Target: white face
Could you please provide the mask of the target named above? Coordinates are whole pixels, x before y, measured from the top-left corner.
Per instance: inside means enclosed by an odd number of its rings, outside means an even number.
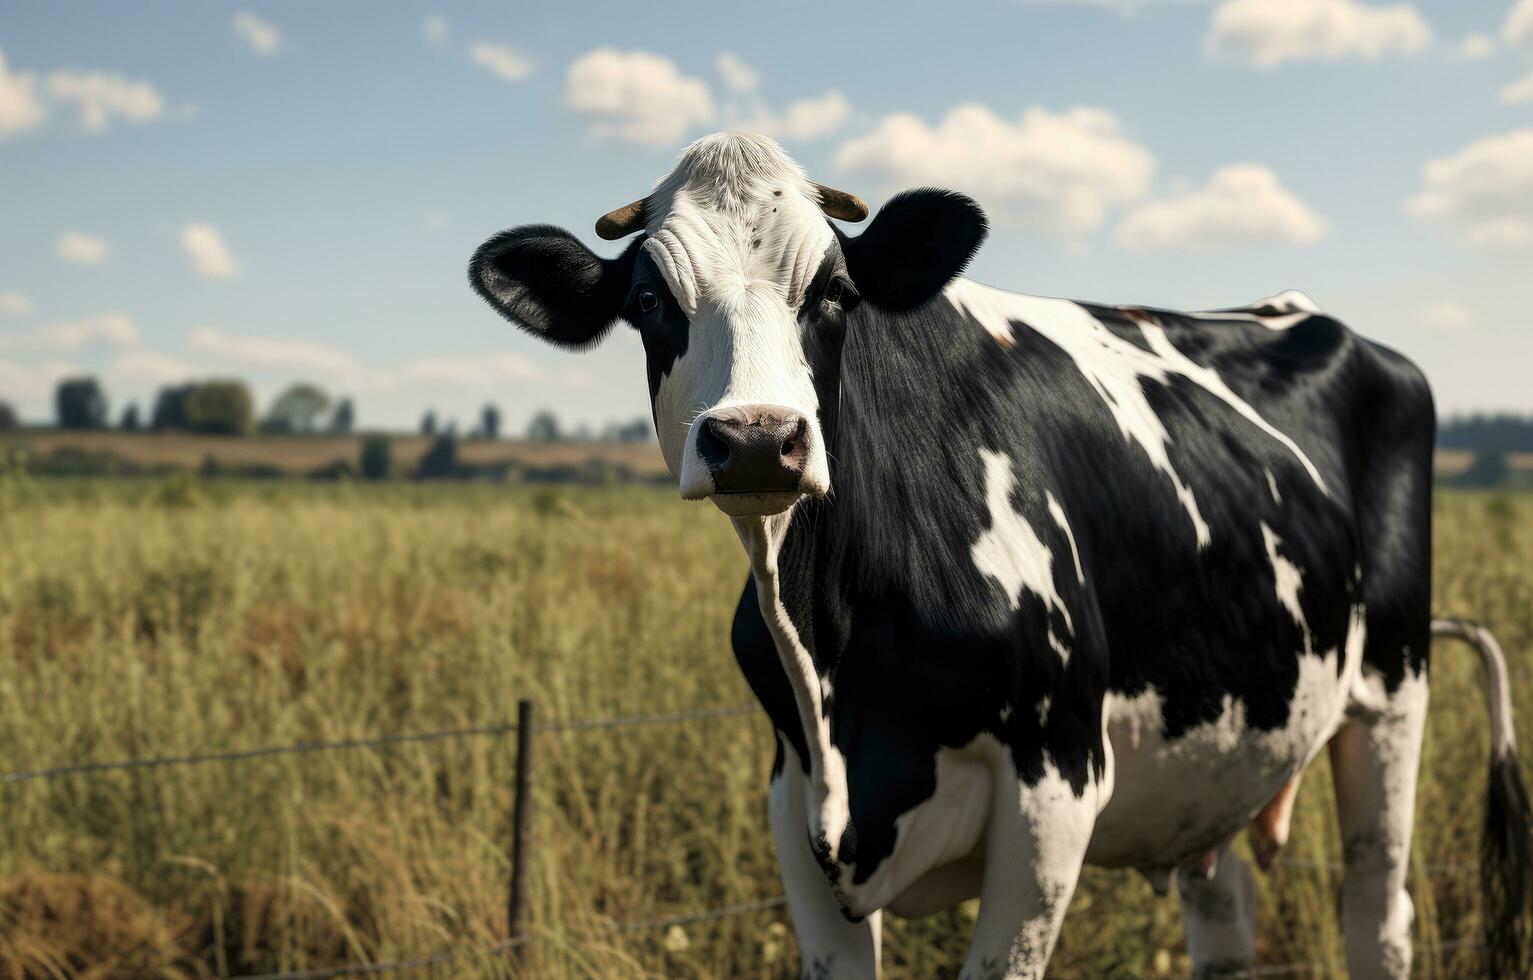
[[[830,485],[813,373],[808,358],[800,313],[835,244],[835,237],[821,211],[815,186],[771,141],[732,134],[710,138],[694,146],[650,197],[645,209],[648,235],[635,274],[635,293],[646,305],[653,300],[642,291],[661,286],[656,322],[637,319],[650,358],[653,405],[661,449],[685,499],[709,498],[732,516],[777,513],[806,495],[824,496]],[[749,484],[731,489],[698,441],[707,420],[734,417],[805,420],[791,446],[801,475],[795,488],[753,493]]]

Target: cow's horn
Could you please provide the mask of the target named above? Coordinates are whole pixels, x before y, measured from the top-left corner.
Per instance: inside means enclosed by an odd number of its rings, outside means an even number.
[[[865,202],[855,195],[817,183],[815,185],[820,195],[821,209],[827,216],[841,220],[853,222],[859,222],[867,218],[869,211]]]
[[[603,215],[596,223],[595,229],[599,237],[605,240],[618,240],[641,229],[644,224],[643,212],[645,203],[643,198]]]

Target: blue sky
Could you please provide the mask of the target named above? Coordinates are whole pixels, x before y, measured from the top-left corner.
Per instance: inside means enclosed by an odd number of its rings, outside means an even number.
[[[250,379],[263,403],[290,380],[310,380],[356,399],[361,425],[413,427],[426,407],[468,424],[487,400],[499,404],[513,430],[541,406],[592,424],[648,412],[639,345],[626,330],[585,356],[548,349],[499,320],[464,284],[467,256],[494,231],[530,221],[564,224],[610,255],[589,230],[598,214],[644,194],[691,138],[726,127],[774,133],[815,178],[879,202],[905,185],[936,182],[972,193],[994,216],[993,236],[971,269],[976,279],[1026,292],[1185,308],[1235,304],[1299,287],[1362,333],[1407,352],[1429,371],[1444,413],[1533,407],[1533,0],[1285,0],[911,3],[635,4],[75,3],[10,0],[0,15],[0,396],[36,422],[51,417],[51,384],[63,374],[99,374],[116,410],[175,379],[234,375]]]

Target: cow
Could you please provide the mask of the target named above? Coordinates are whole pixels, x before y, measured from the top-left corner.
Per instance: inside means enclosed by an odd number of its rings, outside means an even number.
[[[1042,976],[1083,864],[1141,870],[1163,893],[1175,877],[1196,975],[1237,973],[1253,962],[1254,877],[1230,843],[1247,826],[1262,862],[1283,844],[1298,775],[1328,748],[1346,865],[1340,908],[1352,976],[1408,976],[1413,905],[1405,887],[1433,630],[1475,642],[1489,669],[1493,744],[1484,871],[1489,964],[1498,975],[1527,975],[1533,894],[1532,822],[1516,754],[1504,659],[1486,633],[1429,613],[1434,403],[1423,374],[1401,355],[1359,337],[1294,290],[1239,308],[1197,313],[1083,303],[1003,291],[960,275],[988,233],[984,212],[963,194],[928,187],[894,195],[858,236],[836,225],[868,217],[859,197],[813,182],[771,139],[722,133],[696,141],[648,195],[599,219],[599,237],[633,242],[606,259],[557,226],[528,225],[492,236],[471,258],[470,285],[513,324],[563,349],[591,348],[619,321],[640,334],[659,447],[684,499],[710,501],[732,521],[751,567],[731,628],[736,661],[776,731],[769,817],[805,978],[876,976],[882,911],[915,917],[981,898],[963,978]]]

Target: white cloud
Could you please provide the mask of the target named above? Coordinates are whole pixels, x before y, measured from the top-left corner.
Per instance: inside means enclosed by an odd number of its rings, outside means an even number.
[[[747,93],[755,90],[759,82],[759,72],[742,58],[733,52],[725,50],[718,53],[715,59],[715,67],[729,89],[737,93]]]
[[[257,55],[271,55],[279,50],[282,42],[280,33],[274,25],[247,11],[238,11],[234,16],[232,23],[233,30],[249,47]]]
[[[78,365],[60,362],[49,362],[41,365],[25,364],[0,359],[0,392],[4,392],[6,401],[12,397],[35,404],[35,415],[51,414],[52,410],[50,400],[57,382],[64,378],[89,373]],[[18,411],[26,412],[21,405],[16,405]]]
[[[1505,104],[1519,104],[1533,102],[1533,70],[1519,79],[1504,85],[1499,91],[1500,101]]]
[[[1523,128],[1477,140],[1454,155],[1430,161],[1422,169],[1422,189],[1405,203],[1405,210],[1412,215],[1438,221],[1456,231],[1466,244],[1485,246],[1517,246],[1533,243],[1533,128]]]
[[[47,116],[47,109],[37,95],[37,79],[34,73],[20,71],[12,72],[7,67],[3,51],[0,51],[0,140],[36,127]]]
[[[1496,52],[1497,48],[1496,42],[1489,36],[1479,33],[1473,33],[1466,36],[1453,50],[1453,56],[1460,60],[1472,61],[1483,60],[1493,56]]]
[[[184,225],[180,237],[182,246],[199,276],[208,279],[228,279],[239,275],[239,267],[218,230],[213,225],[198,222]]]
[[[445,45],[448,39],[449,32],[447,20],[439,15],[429,15],[422,21],[422,34],[426,41],[437,46]]]
[[[696,126],[712,120],[715,111],[707,83],[697,78],[683,75],[669,59],[643,51],[621,51],[606,47],[587,52],[570,65],[565,79],[564,101],[572,111],[593,117],[592,132],[596,136],[661,146],[677,143]]]
[[[1207,4],[1212,0],[1019,0],[1023,6],[1083,6],[1118,9],[1126,13],[1143,6],[1166,4]]]
[[[1423,323],[1434,328],[1453,331],[1467,329],[1475,326],[1476,318],[1473,313],[1461,304],[1451,301],[1444,301],[1435,304],[1423,311],[1421,319]]]
[[[807,141],[825,137],[839,129],[851,115],[851,105],[839,90],[830,90],[819,97],[800,100],[789,104],[784,113],[778,114],[759,101],[754,104],[748,113],[740,115],[737,110],[731,112],[732,125],[738,128],[751,130],[777,138]]]
[[[55,253],[61,259],[87,265],[96,265],[104,260],[108,252],[108,247],[105,241],[98,237],[76,231],[67,231],[59,237],[55,247]]]
[[[1270,69],[1286,61],[1359,59],[1373,62],[1387,55],[1406,57],[1418,54],[1430,45],[1433,32],[1412,5],[1373,6],[1352,0],[1227,0],[1216,9],[1203,45],[1207,54]]]
[[[1502,36],[1504,41],[1509,44],[1519,44],[1533,39],[1533,0],[1520,0],[1509,13],[1503,27]]]
[[[139,351],[123,354],[114,361],[108,373],[120,379],[157,384],[170,384],[207,376],[209,372],[201,366],[161,353],[150,351]]]
[[[1267,167],[1249,162],[1219,168],[1204,187],[1184,194],[1145,203],[1128,214],[1116,230],[1116,241],[1132,250],[1180,249],[1203,252],[1262,245],[1302,245],[1314,243],[1326,234],[1327,224],[1300,199],[1281,185],[1276,175]]]
[[[844,142],[833,157],[837,170],[878,174],[896,186],[935,184],[974,194],[999,219],[1033,225],[1074,239],[1101,226],[1111,208],[1136,200],[1147,191],[1156,163],[1150,151],[1125,136],[1116,117],[1104,109],[1079,107],[1056,113],[1040,107],[1029,108],[1015,122],[1002,118],[981,104],[965,104],[953,108],[934,128],[908,112],[885,117],[870,133]]]
[[[108,311],[73,320],[58,322],[20,333],[0,334],[0,349],[27,350],[47,350],[72,352],[94,344],[123,348],[136,347],[140,342],[140,334],[134,320],[123,312]]]
[[[29,299],[20,293],[7,291],[0,291],[0,314],[15,316],[24,315],[32,311],[33,305]]]
[[[47,93],[56,101],[74,104],[78,110],[82,127],[88,131],[98,132],[106,129],[114,119],[132,123],[147,123],[165,115],[166,108],[163,98],[153,84],[147,81],[99,71],[79,71],[66,69],[52,72],[47,79]]]
[[[249,367],[284,368],[327,376],[356,374],[362,369],[352,355],[338,348],[308,340],[249,334],[232,334],[214,326],[202,326],[192,329],[187,336],[187,347],[209,356]]]
[[[511,82],[518,82],[530,77],[536,67],[536,62],[531,58],[510,45],[481,40],[473,42],[469,50],[469,56],[472,63],[504,81]]]

